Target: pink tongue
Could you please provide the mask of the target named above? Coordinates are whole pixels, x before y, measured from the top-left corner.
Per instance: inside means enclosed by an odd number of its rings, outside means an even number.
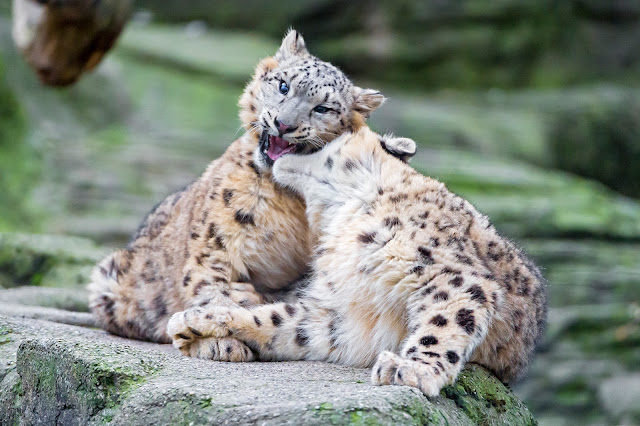
[[[295,149],[295,145],[290,144],[281,138],[276,136],[269,136],[269,147],[267,153],[268,156],[274,161]]]

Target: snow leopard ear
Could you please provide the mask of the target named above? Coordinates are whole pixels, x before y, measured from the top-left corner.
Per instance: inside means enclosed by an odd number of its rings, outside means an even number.
[[[381,145],[384,150],[395,157],[406,163],[410,161],[415,154],[417,146],[416,142],[408,138],[396,137],[393,135],[388,134],[381,137],[380,140]]]
[[[369,117],[371,113],[383,104],[386,99],[379,91],[372,89],[365,89],[355,86],[352,89],[354,97],[354,110],[363,115],[365,119]]]
[[[275,55],[275,59],[278,61],[285,61],[295,57],[305,57],[310,55],[306,48],[304,40],[300,33],[294,29],[290,29],[284,38],[279,49]]]

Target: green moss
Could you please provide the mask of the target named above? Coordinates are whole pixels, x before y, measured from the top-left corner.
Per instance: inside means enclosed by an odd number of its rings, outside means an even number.
[[[10,361],[14,360],[15,342],[16,337],[14,334],[14,330],[10,327],[0,324],[0,360],[2,360],[2,364],[0,364],[0,410],[3,406],[2,400],[7,398],[5,395],[3,399],[3,393],[10,392],[9,398],[13,398],[13,395],[19,395],[13,389],[7,390],[7,386],[4,382],[5,379],[15,371],[15,363]]]
[[[630,95],[611,105],[602,101],[588,105],[575,107],[558,115],[550,131],[550,147],[554,157],[554,167],[596,179],[625,194],[635,197],[640,196],[640,170],[637,166],[640,160],[640,104],[635,96]]]
[[[410,424],[420,425],[425,424],[448,424],[449,422],[448,417],[441,412],[440,410],[433,407],[428,407],[423,401],[415,400],[409,405],[393,407],[409,415],[411,420]]]
[[[208,408],[212,406],[212,402],[213,402],[212,398],[204,398],[206,399],[201,399],[198,403],[198,405],[202,408]]]
[[[593,389],[583,380],[579,379],[575,381],[566,383],[555,389],[554,394],[557,400],[557,404],[567,407],[584,407],[597,402],[595,396],[595,390]]]
[[[141,61],[126,60],[118,51],[115,56],[127,77],[125,84],[134,102],[134,107],[147,120],[155,122],[157,131],[165,132],[169,129],[178,129],[184,131],[198,129],[198,136],[206,134],[206,141],[192,141],[190,147],[196,155],[206,155],[212,158],[221,153],[234,138],[239,125],[237,101],[242,91],[241,85],[231,85],[179,72],[171,68],[155,67]],[[184,146],[175,146],[176,142],[171,140],[172,144],[168,149],[176,150],[176,155]],[[248,81],[251,72],[247,72],[242,82]],[[146,137],[142,134],[135,137]]]
[[[38,419],[46,420],[50,414],[55,414],[61,401],[73,409],[77,418],[86,421],[106,409],[108,418],[112,412],[127,395],[136,389],[150,376],[163,367],[156,362],[144,362],[152,360],[135,350],[130,350],[128,354],[104,344],[88,344],[78,341],[38,340],[24,340],[20,345],[17,358],[18,371],[23,379],[23,386],[25,390],[25,405]]]
[[[598,184],[558,172],[549,171],[519,162],[450,149],[444,150],[434,150],[420,149],[412,164],[418,170],[447,184],[450,189],[468,199],[481,211],[487,214],[502,232],[513,237],[582,237],[586,236],[622,239],[640,237],[640,203],[627,199],[621,199],[618,195]]]
[[[375,426],[383,424],[379,419],[362,410],[358,410],[351,413],[349,420],[349,424],[358,425]]]
[[[91,241],[80,238],[42,235],[9,233],[0,234],[0,287],[8,287],[23,285],[70,286],[88,282],[90,270],[96,262],[104,256],[105,251],[95,246]]]
[[[565,342],[572,342],[578,347],[581,353],[588,354],[599,358],[603,357],[621,362],[627,368],[635,370],[640,357],[640,324],[630,314],[628,319],[623,323],[620,319],[610,318],[598,321],[584,321],[584,324],[572,324],[562,335]]]
[[[154,62],[164,68],[169,68],[191,74],[210,77],[218,82],[222,81],[242,85],[247,81],[259,59],[273,55],[278,47],[276,43],[271,42],[267,39],[249,34],[232,33],[216,31],[204,34],[198,37],[191,36],[180,27],[161,25],[151,25],[147,26],[129,26],[119,43],[119,51],[138,59],[142,58]],[[167,49],[167,45],[171,45],[173,49]],[[235,60],[228,60],[231,56]]]
[[[32,190],[39,175],[39,159],[26,137],[26,119],[21,106],[18,102],[6,78],[4,62],[0,51],[0,232],[10,230],[35,230],[39,228],[39,222],[41,218],[34,207],[25,196]]]
[[[20,423],[22,388],[20,378],[16,372],[15,365],[5,371],[5,374],[0,377],[0,413],[2,413],[2,419],[0,422],[4,425],[19,425]]]
[[[437,408],[427,402],[426,399],[414,397],[408,398],[402,398],[398,401],[392,402],[391,407],[386,409],[364,408],[351,408],[337,407],[332,403],[326,402],[313,407],[313,411],[316,415],[315,422],[319,424],[346,425],[346,424],[363,425],[382,425],[387,424],[410,425],[433,424],[448,424],[447,417]]]
[[[12,328],[9,326],[2,324],[0,324],[0,334],[8,334],[13,333],[13,328]]]
[[[519,87],[530,85],[541,87],[556,87],[604,78],[620,79],[630,75],[633,82],[638,80],[633,74],[638,60],[632,53],[634,44],[627,50],[611,52],[607,40],[614,40],[615,44],[631,43],[633,25],[613,25],[636,15],[634,6],[619,6],[610,9],[585,7],[584,3],[518,0],[504,0],[496,2],[461,1],[417,2],[409,0],[377,2],[374,6],[362,1],[344,2],[338,8],[329,0],[282,1],[275,4],[249,0],[238,1],[222,0],[213,7],[203,0],[191,0],[189,8],[181,7],[179,0],[140,0],[139,5],[152,11],[157,19],[164,22],[206,21],[213,28],[230,28],[266,34],[278,39],[290,24],[304,33],[314,53],[360,75],[412,87]],[[371,39],[383,41],[374,44]]]
[[[495,420],[495,414],[505,420],[507,424],[516,425],[536,425],[537,423],[521,401],[514,396],[499,380],[482,368],[470,363],[460,374],[455,384],[445,387],[440,393],[451,400],[471,419],[474,424],[492,424]]]

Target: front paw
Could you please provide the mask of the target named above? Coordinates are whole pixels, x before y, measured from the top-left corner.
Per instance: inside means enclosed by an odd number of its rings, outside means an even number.
[[[436,377],[434,371],[438,368],[416,361],[408,360],[390,352],[384,350],[379,356],[372,370],[372,383],[375,385],[403,385],[418,388],[427,396],[437,396],[443,384]]]
[[[191,308],[173,315],[170,319],[167,325],[167,333],[172,340],[174,346],[184,352],[183,348],[185,348],[197,339],[205,337],[212,337],[221,338],[229,335],[229,331],[225,324],[232,318],[227,309],[219,308],[205,313],[202,309],[196,308]]]
[[[200,338],[195,340],[184,349],[183,354],[196,358],[218,361],[239,362],[249,362],[255,359],[253,352],[242,342],[234,338],[227,337],[225,338]]]

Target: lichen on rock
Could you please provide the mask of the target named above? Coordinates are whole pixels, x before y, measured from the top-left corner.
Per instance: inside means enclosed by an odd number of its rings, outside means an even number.
[[[0,343],[0,353],[11,364],[0,373],[0,408],[10,423],[105,424],[147,425],[152,424],[218,424],[226,422],[240,424],[292,424],[301,425],[324,424],[442,424],[455,425],[492,424],[528,425],[535,424],[532,414],[511,392],[488,372],[477,366],[468,366],[454,385],[445,389],[440,397],[428,399],[415,388],[392,386],[372,386],[369,382],[370,370],[316,362],[250,363],[223,363],[181,357],[171,345],[160,345],[117,338],[102,331],[28,319],[16,319],[0,316]]]

